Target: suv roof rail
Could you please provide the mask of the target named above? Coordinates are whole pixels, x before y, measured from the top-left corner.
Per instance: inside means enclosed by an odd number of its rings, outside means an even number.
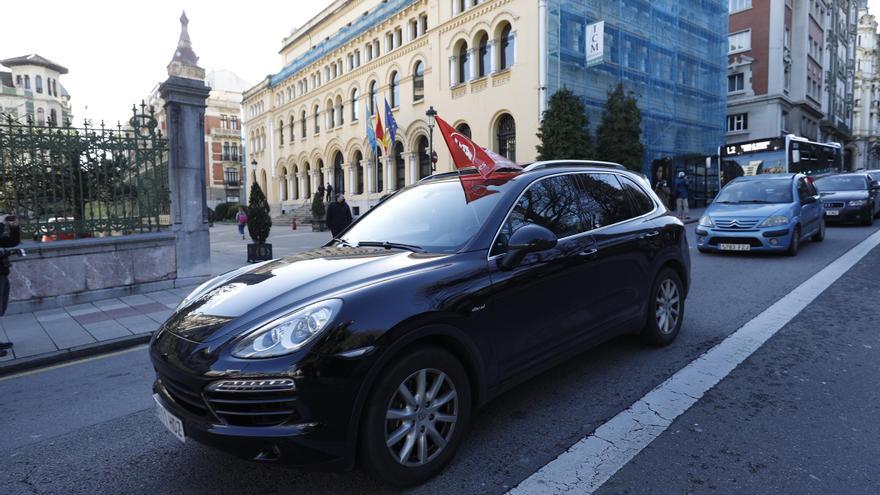
[[[570,167],[575,166],[611,168],[618,170],[627,170],[624,166],[616,163],[600,161],[582,160],[553,160],[551,161],[542,161],[533,163],[523,168],[526,172],[540,169],[558,167]]]

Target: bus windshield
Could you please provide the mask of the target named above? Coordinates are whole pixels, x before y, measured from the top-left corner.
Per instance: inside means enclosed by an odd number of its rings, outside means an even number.
[[[786,153],[784,149],[778,150],[771,150],[760,152],[745,153],[740,155],[725,157],[722,163],[722,168],[721,170],[722,176],[721,180],[723,185],[736,177],[745,176],[750,176],[769,173],[781,173],[785,172],[785,165]]]

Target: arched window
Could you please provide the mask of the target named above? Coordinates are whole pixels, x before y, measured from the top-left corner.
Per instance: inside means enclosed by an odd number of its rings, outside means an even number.
[[[279,136],[280,140],[279,145],[280,146],[284,144],[284,123],[283,119],[279,121]]]
[[[472,139],[472,133],[471,129],[467,123],[462,123],[457,126],[456,125],[456,130],[470,139],[471,137]]]
[[[421,136],[418,140],[417,144],[419,169],[418,172],[418,178],[421,179],[432,174],[432,168],[431,159],[429,155],[429,144],[428,140],[425,136]]]
[[[511,32],[511,24],[506,24],[501,33],[500,39],[499,70],[503,70],[512,66],[515,61],[515,55],[514,50],[515,44],[513,36]]]
[[[30,89],[30,79],[29,75],[25,75],[24,78],[24,85],[25,89]]]
[[[384,179],[382,153],[382,148],[381,146],[377,148],[376,155],[377,155],[376,180],[376,192],[378,193],[382,192],[384,183]]]
[[[516,162],[516,133],[515,122],[513,118],[510,114],[503,114],[498,121],[496,134],[497,144],[497,152],[501,155],[506,157],[512,161]]]
[[[307,119],[305,110],[303,110],[301,114],[301,138],[306,138],[307,133],[306,126],[306,119]]]
[[[389,90],[391,103],[390,103],[392,108],[397,108],[399,105],[399,85],[400,79],[398,71],[394,71],[391,75],[390,82],[390,86]]]
[[[350,106],[351,110],[351,119],[353,122],[358,120],[359,112],[358,90],[356,88],[351,91],[351,102]]]
[[[413,73],[413,101],[420,101],[424,99],[424,63],[421,61],[417,61]]]
[[[45,110],[42,108],[38,108],[37,111],[37,124],[41,126],[46,124],[45,123]]]
[[[288,182],[288,173],[286,167],[282,167],[281,174],[279,178],[281,187],[280,186],[281,194],[281,201],[288,201],[288,189],[289,191]]]
[[[406,170],[405,161],[403,155],[404,149],[403,145],[400,141],[396,141],[394,148],[394,155],[393,155],[395,166],[395,189],[401,189],[405,187],[405,168]]]
[[[52,87],[54,96],[58,97],[57,86],[57,80],[52,79],[54,80],[52,82]]]
[[[368,107],[370,112],[370,116],[375,115],[376,111],[375,105],[376,105],[375,99],[376,97],[376,82],[372,81],[369,85],[369,100]]]
[[[491,67],[489,46],[488,43],[488,34],[483,33],[479,39],[478,75],[478,77],[485,77],[489,72]]]
[[[332,100],[328,100],[326,103],[326,110],[327,128],[331,129],[336,126],[336,118],[335,109]]]
[[[466,42],[462,42],[457,53],[458,59],[458,76],[457,83],[463,83],[467,81],[469,76],[470,66],[468,47]]]
[[[344,176],[343,163],[344,161],[342,153],[337,151],[334,157],[334,166],[333,164],[334,176],[333,185],[334,193],[339,194],[344,193]]]
[[[50,109],[50,119],[49,121],[50,125],[54,126],[58,124],[57,115],[56,109],[52,108],[54,109]]]
[[[289,136],[291,144],[293,144],[295,137],[294,126],[295,120],[294,115],[290,115],[289,120]],[[236,122],[235,118],[233,116],[233,124],[237,123]]]
[[[37,75],[36,77],[35,75],[35,89],[37,93],[43,93],[43,81],[41,76]]]
[[[314,123],[315,133],[319,133],[320,131],[320,113],[319,106],[315,104],[314,111]]]
[[[362,194],[364,191],[364,168],[361,163],[363,156],[360,151],[356,151],[354,155],[354,160],[356,168],[356,176],[354,188],[354,194]]]

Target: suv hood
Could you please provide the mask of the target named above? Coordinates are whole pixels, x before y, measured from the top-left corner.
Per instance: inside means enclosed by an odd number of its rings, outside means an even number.
[[[211,338],[217,329],[232,320],[260,308],[253,316],[263,317],[275,311],[294,308],[301,302],[310,302],[316,298],[328,298],[345,291],[405,275],[450,255],[423,254],[376,248],[323,247],[256,265],[247,266],[216,278],[204,284],[187,297],[175,313],[164,326],[169,332],[196,342]]]

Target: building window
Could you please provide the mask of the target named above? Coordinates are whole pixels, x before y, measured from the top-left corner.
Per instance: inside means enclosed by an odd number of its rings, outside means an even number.
[[[751,30],[746,30],[736,33],[730,34],[728,38],[729,42],[729,53],[735,53],[747,51],[751,50]]]
[[[356,88],[351,91],[351,118],[352,122],[358,121],[359,110],[358,91]]]
[[[316,134],[320,132],[320,113],[319,106],[315,104],[314,111],[314,126],[315,132]]]
[[[478,57],[478,77],[483,77],[487,75],[490,69],[491,64],[490,59],[490,54],[487,34],[483,33],[480,37],[478,43],[479,50]]]
[[[279,146],[283,146],[284,142],[284,124],[283,120],[279,120]]]
[[[376,111],[375,105],[376,105],[375,101],[376,93],[376,82],[372,81],[369,85],[369,101],[368,105],[369,111],[371,116],[375,115]]]
[[[38,108],[37,111],[37,124],[41,126],[45,125],[46,121],[45,120],[45,110],[42,108]]]
[[[425,136],[421,136],[418,141],[417,147],[418,153],[418,178],[421,179],[430,175],[432,171],[431,160],[430,156],[428,155],[429,151],[429,145],[428,140]]]
[[[469,139],[472,138],[472,133],[471,129],[467,123],[462,123],[457,126],[456,125],[456,130],[463,135],[469,138]]]
[[[17,75],[16,78],[16,86],[18,87],[22,87],[23,83],[22,77],[21,75]]]
[[[409,33],[409,39],[412,40],[416,39],[418,36],[418,21],[414,19],[409,21],[408,25]]]
[[[403,145],[400,141],[397,141],[394,146],[394,150],[395,176],[395,189],[401,189],[405,187],[405,161],[403,155],[404,150]]]
[[[470,68],[470,63],[468,47],[466,42],[461,42],[461,44],[457,54],[458,61],[458,74],[457,83],[461,84],[462,83],[467,82]]]
[[[306,119],[307,119],[305,110],[304,109],[301,113],[301,138],[306,138],[307,131],[306,128]]]
[[[362,159],[362,153],[359,151],[355,151],[354,156],[354,162],[356,170],[356,175],[354,189],[355,187],[354,194],[362,194],[364,190],[364,168],[361,163]]]
[[[293,114],[289,118],[289,133],[290,143],[293,144],[295,137],[294,127],[295,119]]]
[[[37,93],[43,93],[43,81],[41,76],[37,75],[36,77],[35,75],[35,89]]]
[[[225,160],[223,161],[229,160],[229,144],[228,142],[224,142],[222,146],[222,151],[221,160]]]
[[[752,8],[752,0],[729,0],[729,13],[733,13]]]
[[[49,124],[53,126],[55,126],[58,124],[57,115],[56,109],[52,108],[54,109],[50,109],[50,113]]]
[[[232,116],[231,119],[231,129],[236,130],[240,129],[239,128],[239,121],[237,116]]]
[[[24,88],[29,90],[30,88],[30,79],[29,75],[25,75],[24,78]]]
[[[400,100],[399,95],[399,81],[400,79],[398,71],[394,71],[391,76],[390,83],[389,94],[390,92],[391,106],[393,108],[398,108]]]
[[[731,93],[744,91],[744,74],[739,73],[737,74],[733,74],[728,76],[728,93]]]
[[[380,145],[376,150],[377,161],[376,166],[376,192],[382,192],[384,188],[384,175],[382,153],[382,148]]]
[[[727,119],[727,132],[735,132],[744,131],[748,130],[748,114],[746,113],[737,114],[729,115]]]
[[[425,34],[428,30],[428,18],[426,14],[423,14],[420,18],[421,28],[422,34]]]
[[[499,70],[504,70],[509,68],[515,63],[515,43],[514,36],[512,33],[512,29],[510,24],[506,24],[501,33],[500,40],[500,59]]]
[[[496,136],[497,138],[497,152],[501,155],[506,157],[512,161],[516,162],[516,133],[515,122],[513,118],[510,114],[503,114],[498,120]]]
[[[413,101],[422,101],[424,98],[424,63],[421,61],[417,61],[413,73]]]
[[[227,129],[228,127],[228,123],[227,116],[222,114],[221,113],[220,120],[220,128],[223,129]]]

